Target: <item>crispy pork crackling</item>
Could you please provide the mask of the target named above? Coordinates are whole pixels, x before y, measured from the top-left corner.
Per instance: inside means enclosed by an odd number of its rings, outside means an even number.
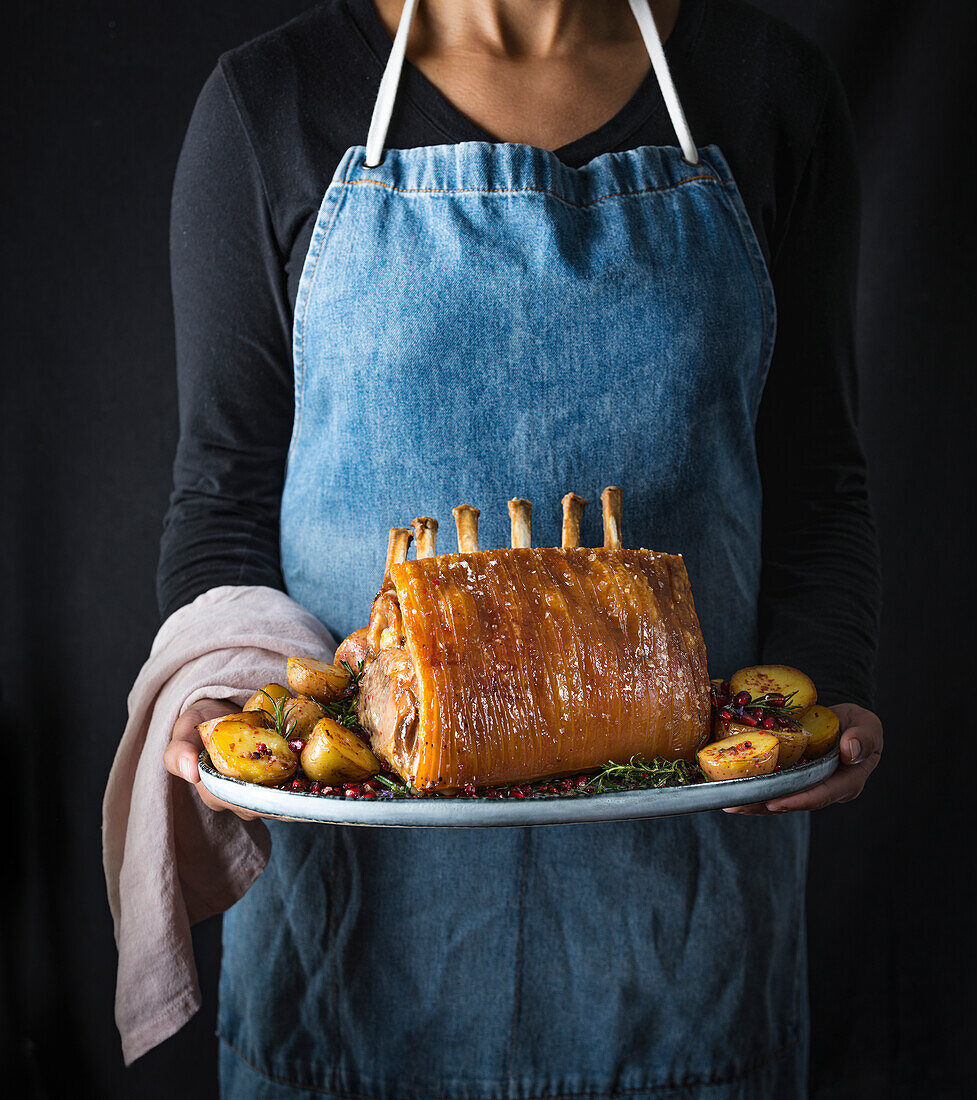
[[[603,493],[604,547],[579,547],[580,516],[586,501],[572,493],[565,496],[562,548],[532,548],[530,540],[530,501],[510,500],[512,549],[478,551],[477,510],[466,504],[454,509],[460,553],[435,554],[436,521],[424,516],[391,532],[384,584],[373,605],[368,626],[350,637],[348,646],[365,660],[357,711],[375,754],[416,789],[443,790],[521,783],[640,758],[691,759],[709,737],[710,701],[705,649],[682,557],[621,546],[621,490],[612,486]],[[415,560],[405,559],[412,533],[419,551]]]

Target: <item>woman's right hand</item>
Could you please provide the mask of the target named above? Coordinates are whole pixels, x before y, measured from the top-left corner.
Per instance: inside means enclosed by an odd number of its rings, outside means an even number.
[[[230,810],[243,820],[253,820],[260,815],[229,804],[217,798],[208,791],[201,781],[198,766],[198,756],[204,745],[196,726],[201,723],[227,714],[236,713],[241,709],[235,704],[226,700],[199,699],[178,718],[173,728],[169,745],[164,753],[164,763],[167,771],[193,785],[200,799],[211,809],[217,811]]]

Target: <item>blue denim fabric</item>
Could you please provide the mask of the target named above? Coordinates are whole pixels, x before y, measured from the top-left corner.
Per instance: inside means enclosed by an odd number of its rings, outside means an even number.
[[[294,330],[296,411],[281,516],[283,570],[290,593],[340,636],[363,624],[383,571],[387,529],[427,514],[442,521],[440,549],[454,549],[451,507],[462,502],[480,506],[482,548],[508,545],[508,498],[532,499],[534,544],[559,545],[560,497],[571,489],[590,499],[582,541],[600,544],[598,492],[612,482],[625,490],[624,542],[685,555],[714,676],[756,659],[761,497],[753,428],[775,333],[771,282],[735,184],[720,150],[708,146],[694,168],[673,148],[648,147],[603,155],[575,170],[539,147],[466,143],[387,152],[379,168],[365,168],[363,146],[348,149],[324,198],[299,289]],[[654,821],[508,830],[389,830],[272,823],[273,857],[257,884],[226,916],[219,1025],[225,1095],[367,1097],[383,1100],[527,1100],[538,1097],[790,1097],[804,1094],[807,1036],[803,902],[807,844],[807,817],[750,819],[717,813]]]

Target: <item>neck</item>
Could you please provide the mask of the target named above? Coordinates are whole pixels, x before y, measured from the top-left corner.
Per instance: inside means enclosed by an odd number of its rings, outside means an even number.
[[[512,59],[551,59],[578,54],[583,50],[633,41],[639,33],[627,0],[418,0],[411,31],[411,53],[417,52],[434,54],[470,52]],[[674,26],[680,0],[652,0],[653,14],[663,41]],[[375,7],[392,35],[404,5],[402,0],[374,0]]]

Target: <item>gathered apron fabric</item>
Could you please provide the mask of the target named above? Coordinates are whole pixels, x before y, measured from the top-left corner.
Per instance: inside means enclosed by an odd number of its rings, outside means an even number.
[[[388,529],[427,514],[441,521],[440,551],[454,550],[451,509],[462,502],[479,506],[482,549],[508,545],[508,498],[533,501],[533,545],[560,545],[560,498],[571,489],[594,503],[605,484],[623,487],[625,544],[684,554],[714,676],[757,659],[762,499],[753,431],[776,328],[771,281],[735,182],[719,148],[649,147],[606,153],[575,170],[541,148],[520,144],[467,142],[385,152],[377,164],[364,145],[346,151],[323,198],[300,285],[294,324],[295,417],[281,515],[282,565],[289,593],[340,638],[364,624],[382,577]],[[225,918],[219,1018],[222,1086],[226,1096],[365,1097],[381,1100],[490,1100],[569,1097],[788,1097],[804,1095],[807,1047],[805,926],[806,814],[761,819],[714,813],[669,819],[528,829],[381,829],[270,822],[273,850],[265,873]],[[586,510],[581,543],[600,544],[599,506]]]

